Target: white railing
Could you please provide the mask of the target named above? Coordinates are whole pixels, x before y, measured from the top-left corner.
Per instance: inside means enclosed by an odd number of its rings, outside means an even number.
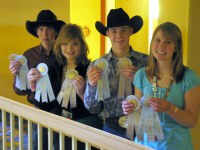
[[[16,149],[15,132],[14,133],[15,127],[15,116],[17,117],[19,140],[17,144],[19,150],[23,150],[24,141],[23,138],[23,120],[27,120],[28,136],[28,150],[32,150],[32,121],[38,125],[38,133],[41,133],[41,128],[44,127],[48,128],[49,150],[53,150],[52,137],[52,132],[55,131],[59,133],[60,141],[60,150],[64,149],[64,136],[68,136],[72,138],[73,149],[76,150],[76,141],[79,140],[86,143],[86,150],[90,150],[92,146],[96,147],[102,150],[150,150],[151,148],[146,147],[125,139],[85,125],[47,112],[43,111],[37,109],[23,104],[0,96],[0,108],[2,115],[2,132],[1,136],[2,142],[2,149],[7,150],[8,148],[7,140],[6,131],[7,126],[6,122],[8,114],[10,118],[9,117],[10,124],[9,122],[10,134],[10,142],[9,149],[14,150]],[[40,138],[41,134],[39,134],[39,149],[41,149],[41,142]]]

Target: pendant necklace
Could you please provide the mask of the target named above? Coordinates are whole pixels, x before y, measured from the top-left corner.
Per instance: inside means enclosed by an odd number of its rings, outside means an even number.
[[[158,97],[157,93],[158,89],[157,84],[157,78],[155,75],[153,78],[153,84],[152,89],[154,98],[158,98],[157,95]],[[170,77],[170,81],[166,89],[165,96],[164,94],[164,99],[166,99],[170,92],[170,89],[172,85],[174,79],[172,78],[174,77]]]

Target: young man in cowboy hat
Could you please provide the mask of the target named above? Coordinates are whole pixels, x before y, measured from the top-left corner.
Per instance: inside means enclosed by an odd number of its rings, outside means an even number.
[[[104,119],[104,125],[103,130],[121,137],[127,138],[125,133],[126,129],[120,126],[118,123],[120,117],[124,116],[122,108],[122,104],[123,98],[118,97],[118,87],[119,77],[118,68],[117,64],[120,59],[125,57],[130,59],[133,65],[127,66],[120,69],[121,74],[132,82],[134,77],[135,72],[140,68],[147,65],[147,55],[143,54],[132,49],[132,48],[129,44],[129,40],[130,36],[136,33],[140,30],[143,25],[143,19],[139,16],[135,16],[130,19],[126,12],[121,8],[116,9],[111,9],[107,17],[107,28],[101,22],[97,21],[95,25],[97,30],[102,34],[110,39],[112,46],[110,52],[102,57],[107,60],[108,64],[108,77],[110,93],[110,97],[105,99],[102,101],[98,100],[96,95],[97,88],[97,84],[99,80],[102,76],[102,70],[94,66],[96,61],[93,62],[88,69],[87,76],[87,81],[85,93],[84,98],[84,103],[86,108],[92,113],[99,113],[99,116]],[[130,91],[133,96],[134,92]],[[131,82],[132,88],[133,90],[133,85]]]
[[[22,90],[18,89],[15,85],[16,80],[16,76],[19,72],[21,65],[20,61],[11,61],[9,69],[14,76],[14,81],[13,88],[17,95],[27,95],[27,100],[31,103],[37,108],[54,114],[61,115],[61,109],[56,99],[50,102],[50,101],[42,103],[40,99],[39,103],[35,98],[35,90],[36,82],[41,76],[40,72],[36,69],[37,65],[41,63],[45,63],[48,67],[48,73],[52,87],[55,97],[57,96],[60,90],[61,84],[62,66],[60,66],[56,59],[53,51],[55,39],[59,32],[61,27],[66,23],[57,19],[56,15],[52,11],[48,10],[43,10],[39,12],[36,21],[26,21],[26,28],[29,33],[34,36],[40,40],[40,45],[36,46],[25,51],[23,55],[26,57],[28,67],[30,70],[28,74],[28,79],[32,90]],[[33,149],[36,150],[38,149],[37,144],[37,127],[35,124],[33,127]],[[47,129],[43,129],[43,148],[44,150],[48,149],[48,142]],[[58,134],[56,139],[58,142]]]

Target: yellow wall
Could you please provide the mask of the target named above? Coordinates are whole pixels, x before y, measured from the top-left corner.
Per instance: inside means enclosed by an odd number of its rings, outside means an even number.
[[[96,59],[100,57],[100,35],[97,31],[95,27],[95,22],[98,20],[100,20],[101,12],[100,6],[101,0],[86,0],[88,1],[80,0],[71,0],[70,3],[70,21],[71,23],[75,23],[81,26],[81,27],[85,27],[85,26],[89,28],[89,32],[90,31],[88,36],[86,36],[86,40],[88,44],[90,51],[89,58],[93,59],[92,60]]]
[[[182,0],[175,0],[177,1],[171,0],[161,0],[159,1],[160,5],[159,12],[158,24],[168,21],[174,22],[174,23],[178,25],[181,30],[183,38],[183,54],[184,58],[183,60],[185,65],[187,65],[187,61],[188,57],[187,53],[188,49],[188,33],[189,15],[189,0],[184,0],[184,4]]]
[[[200,1],[198,0],[191,0],[190,3],[189,26],[189,40],[188,57],[188,65],[197,72],[200,77],[200,66],[199,68],[200,52],[200,19],[199,15],[200,13]]]
[[[189,25],[189,34],[188,59],[188,66],[195,70],[198,74],[200,77],[200,69],[199,65],[200,55],[200,47],[199,49],[200,41],[200,16],[199,18],[200,10],[200,1],[198,0],[192,0],[190,1]],[[199,134],[200,132],[200,115],[199,118],[198,123],[196,127],[192,129],[192,133],[193,141],[195,149],[196,150],[200,150]]]

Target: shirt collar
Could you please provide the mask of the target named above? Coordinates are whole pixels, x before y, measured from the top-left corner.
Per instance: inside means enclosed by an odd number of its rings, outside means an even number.
[[[113,59],[117,59],[113,56],[112,47],[107,55],[108,60]],[[130,58],[134,57],[135,53],[135,52],[130,45],[130,55],[126,57],[128,58]]]
[[[39,46],[39,52],[43,55],[45,55],[45,51],[41,43]],[[54,54],[53,48],[52,50],[51,48],[50,55],[49,56],[53,54]]]

